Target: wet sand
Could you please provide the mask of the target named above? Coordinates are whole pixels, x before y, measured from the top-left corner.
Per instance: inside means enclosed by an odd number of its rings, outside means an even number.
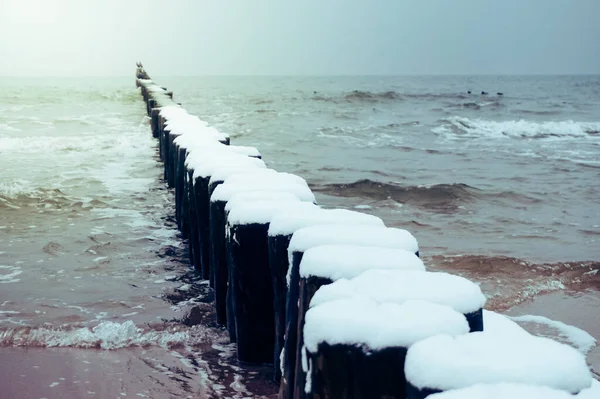
[[[236,366],[231,353],[224,355],[218,351],[196,358],[190,355],[185,356],[176,351],[167,351],[160,348],[133,348],[114,350],[83,350],[79,348],[0,348],[0,372],[2,376],[0,399],[119,398],[179,399],[184,398],[276,398],[277,386],[269,379],[270,368],[260,367]],[[230,366],[235,373],[227,373],[224,366],[221,370],[215,370],[214,365]]]
[[[3,381],[0,399],[79,398],[125,398],[129,397],[162,398],[177,397],[181,398],[204,397],[202,387],[192,387],[188,384],[174,384],[172,380],[176,378],[184,382],[188,379],[185,372],[186,367],[173,357],[170,367],[161,372],[152,367],[154,362],[153,351],[145,351],[141,349],[134,349],[112,351],[63,348],[54,349],[24,348],[0,348],[0,367]]]

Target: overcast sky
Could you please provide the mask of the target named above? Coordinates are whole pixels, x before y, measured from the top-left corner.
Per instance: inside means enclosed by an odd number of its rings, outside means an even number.
[[[137,60],[141,60],[152,75],[253,74],[316,74],[320,75],[359,74],[541,74],[600,73],[600,0],[269,0],[0,0],[0,76],[22,75],[45,76],[68,75],[99,76],[106,75],[126,76],[132,74]]]

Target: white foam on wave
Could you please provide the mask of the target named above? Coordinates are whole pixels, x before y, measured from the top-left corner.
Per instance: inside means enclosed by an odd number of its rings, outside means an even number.
[[[569,343],[585,355],[594,347],[596,346],[596,339],[587,332],[574,326],[542,316],[534,315],[525,315],[521,316],[508,317],[517,322],[532,323],[545,325],[554,329],[558,332],[559,336],[565,339],[567,343]],[[553,336],[549,336],[550,338],[554,338]]]
[[[31,182],[21,179],[15,179],[13,180],[8,180],[0,181],[0,195],[11,198],[24,194],[26,195],[34,193],[36,191]]]
[[[593,133],[600,132],[600,122],[577,122],[572,120],[560,121],[549,121],[541,122],[521,120],[501,121],[502,122],[477,119],[472,119],[456,116],[444,120],[442,125],[432,129],[432,132],[451,138],[514,138],[537,139],[568,139],[579,138],[600,139],[600,135],[594,135]]]
[[[70,330],[39,327],[35,328],[26,328],[12,329],[0,332],[0,346],[54,347],[67,347],[113,349],[129,347],[135,347],[158,346],[167,348],[182,344],[189,340],[189,333],[185,331],[178,331],[174,332],[149,330],[145,331],[135,325],[132,320],[121,323],[105,321],[91,328],[85,327]]]
[[[17,132],[21,131],[21,130],[10,125],[11,124],[0,123],[0,134],[6,132]]]
[[[16,266],[0,265],[0,284],[15,283],[20,281],[20,279],[15,277],[22,275],[23,271],[20,267]]]
[[[372,148],[401,146],[404,143],[402,137],[398,136],[394,136],[379,132],[372,133],[367,131],[373,127],[369,127],[364,129],[357,129],[350,127],[343,127],[331,128],[323,127],[318,130],[316,136],[320,139],[328,140],[332,139],[343,142],[345,144],[351,147],[366,148]]]
[[[31,136],[29,137],[0,137],[0,152],[36,153],[40,153],[66,151],[75,151],[79,152],[88,151],[92,151],[101,146],[107,140],[104,138],[87,137],[83,141],[81,136],[62,136],[58,137],[48,136]]]

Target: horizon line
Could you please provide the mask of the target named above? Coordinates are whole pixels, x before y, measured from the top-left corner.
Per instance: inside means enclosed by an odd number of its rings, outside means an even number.
[[[528,76],[532,77],[553,76],[600,76],[600,71],[598,72],[549,73],[412,73],[390,74],[385,73],[379,74],[377,73],[357,74],[280,74],[276,73],[268,74],[259,73],[255,74],[240,74],[242,73],[220,74],[175,74],[171,75],[165,74],[160,74],[152,75],[158,78],[174,78],[172,77],[185,78],[216,77],[469,77],[492,76]],[[124,78],[135,77],[134,73],[126,75],[0,75],[0,79],[15,78]]]

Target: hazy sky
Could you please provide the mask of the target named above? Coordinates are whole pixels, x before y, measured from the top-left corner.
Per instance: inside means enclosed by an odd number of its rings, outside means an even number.
[[[58,75],[132,75],[137,60],[141,60],[152,75],[253,74],[497,74],[600,73],[600,0],[245,0],[0,0],[0,76],[15,75],[53,76]]]

